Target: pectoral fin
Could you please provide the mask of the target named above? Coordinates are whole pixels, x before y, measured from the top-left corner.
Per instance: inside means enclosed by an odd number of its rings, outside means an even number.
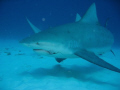
[[[59,63],[66,59],[67,58],[55,58],[58,63]]]
[[[113,71],[118,72],[120,73],[120,69],[119,69],[116,67],[108,63],[97,56],[92,52],[90,52],[86,50],[80,50],[74,53],[74,54],[88,61],[97,65],[108,69]]]
[[[113,50],[110,50],[114,56],[115,56],[115,52],[114,54]]]
[[[42,31],[35,26],[26,18],[29,24],[35,33],[41,32]]]

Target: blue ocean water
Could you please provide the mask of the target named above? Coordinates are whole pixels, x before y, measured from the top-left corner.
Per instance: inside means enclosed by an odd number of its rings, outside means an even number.
[[[119,74],[114,72],[106,71],[99,67],[92,65],[85,61],[81,61],[77,59],[74,60],[70,59],[63,62],[61,67],[54,59],[55,58],[41,56],[37,56],[31,49],[21,46],[18,42],[24,38],[35,33],[33,31],[26,19],[27,18],[36,26],[41,30],[45,30],[48,28],[58,26],[63,24],[75,22],[76,13],[79,13],[81,17],[83,16],[91,4],[95,2],[97,11],[98,18],[101,25],[104,26],[108,19],[107,28],[113,33],[115,40],[114,47],[112,48],[120,47],[120,32],[119,28],[120,24],[120,5],[119,0],[0,0],[0,42],[1,40],[0,47],[0,90],[57,90],[74,90],[72,89],[81,90],[120,90],[119,84],[120,78]],[[119,65],[120,59],[120,49],[113,49],[116,57],[109,52],[101,57],[112,63],[120,68],[120,63]]]
[[[77,13],[79,13],[82,17],[90,5],[94,2],[95,2],[97,7],[97,11],[98,17],[100,24],[104,25],[105,24],[107,19],[110,18],[107,26],[114,35],[115,37],[116,43],[119,42],[120,35],[119,34],[120,29],[119,31],[120,22],[119,24],[120,19],[119,14],[120,16],[120,11],[119,0],[73,0],[50,0],[9,0],[1,0],[0,3],[0,32],[1,30],[0,37],[3,38],[12,38],[21,39],[31,34],[33,34],[33,32],[28,24],[26,20],[26,17],[29,18],[32,23],[42,30],[44,30],[50,27],[54,27],[55,26],[64,24],[74,22],[76,14]],[[45,21],[42,21],[42,18],[45,18]]]

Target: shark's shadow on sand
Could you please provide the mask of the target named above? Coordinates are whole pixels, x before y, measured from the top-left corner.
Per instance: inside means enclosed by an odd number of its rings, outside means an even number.
[[[117,85],[109,82],[105,82],[97,79],[91,76],[88,75],[101,71],[102,70],[104,70],[100,67],[97,67],[97,68],[93,66],[85,66],[87,67],[83,66],[73,66],[70,68],[64,67],[59,64],[58,64],[54,66],[53,67],[48,69],[49,68],[39,68],[29,72],[27,71],[21,73],[20,75],[25,76],[31,75],[33,77],[38,79],[41,78],[49,76],[57,77],[60,78],[60,77],[67,78],[71,78],[71,77],[83,82],[89,82],[97,84],[101,85],[99,84],[102,84],[111,85],[117,87],[115,86],[119,86]]]

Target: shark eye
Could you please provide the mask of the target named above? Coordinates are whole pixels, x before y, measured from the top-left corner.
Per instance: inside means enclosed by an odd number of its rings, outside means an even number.
[[[38,42],[35,44],[40,45]]]

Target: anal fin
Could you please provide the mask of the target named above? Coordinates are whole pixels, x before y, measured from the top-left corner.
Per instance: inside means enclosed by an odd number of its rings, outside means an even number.
[[[113,71],[118,72],[120,73],[120,69],[108,63],[97,56],[92,52],[91,52],[84,50],[80,50],[74,53],[74,54],[88,61],[97,65],[108,69]]]

